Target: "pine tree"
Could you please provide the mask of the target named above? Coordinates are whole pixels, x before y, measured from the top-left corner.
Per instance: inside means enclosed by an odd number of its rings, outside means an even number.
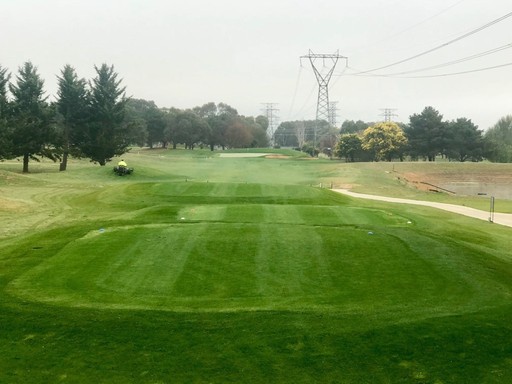
[[[58,92],[57,109],[60,118],[61,138],[61,143],[63,154],[59,169],[62,171],[66,170],[68,155],[71,154],[79,155],[79,150],[80,144],[84,139],[84,135],[89,116],[89,103],[90,99],[86,80],[79,78],[74,68],[67,64],[61,71],[61,75],[58,79]]]
[[[125,87],[120,87],[122,80],[118,80],[118,74],[114,71],[114,67],[104,64],[100,67],[95,67],[97,75],[93,80],[91,84],[91,95],[90,118],[86,135],[80,149],[86,157],[87,157],[103,166],[115,155],[120,155],[126,152],[130,143],[130,136],[128,126],[125,122],[125,115],[126,105],[128,100],[125,95]]]
[[[29,61],[19,68],[19,72],[16,78],[16,84],[10,84],[9,88],[13,97],[12,106],[12,120],[10,120],[12,127],[12,157],[23,156],[23,172],[28,172],[29,159],[39,161],[37,156],[49,158],[56,161],[58,157],[54,144],[55,136],[52,124],[52,111],[46,102],[43,89],[44,83],[37,72],[37,68]]]
[[[9,105],[7,97],[7,86],[11,75],[7,73],[7,69],[0,66],[0,159],[10,158],[11,148],[11,140],[9,136],[8,125],[8,107]]]
[[[405,131],[409,144],[409,154],[414,158],[423,157],[431,161],[435,161],[436,156],[444,152],[446,137],[446,124],[443,120],[443,116],[431,106],[424,108],[421,114],[413,114],[410,118],[410,123]]]

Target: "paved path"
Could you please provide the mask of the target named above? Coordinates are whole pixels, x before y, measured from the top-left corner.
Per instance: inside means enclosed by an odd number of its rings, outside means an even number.
[[[479,219],[489,221],[490,212],[486,211],[483,211],[464,206],[442,203],[406,199],[387,197],[352,192],[345,189],[333,189],[333,191],[354,197],[395,203],[410,204],[432,207]],[[512,227],[512,214],[500,213],[494,213],[494,223]]]

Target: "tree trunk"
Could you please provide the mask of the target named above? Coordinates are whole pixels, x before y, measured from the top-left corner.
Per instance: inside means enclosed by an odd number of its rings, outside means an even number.
[[[59,171],[65,171],[67,168],[67,164],[68,154],[69,153],[65,152],[63,154],[62,162],[61,162],[59,167]]]
[[[28,164],[29,166],[29,154],[27,153],[26,152],[23,156],[23,173],[28,173],[29,171]]]

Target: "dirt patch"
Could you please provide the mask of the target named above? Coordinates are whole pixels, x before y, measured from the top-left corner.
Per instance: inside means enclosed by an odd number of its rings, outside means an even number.
[[[0,211],[17,212],[21,212],[26,210],[27,208],[26,204],[23,203],[18,201],[11,200],[0,198]]]
[[[432,177],[432,175],[425,173],[408,172],[397,176],[397,178],[405,183],[409,186],[422,191],[441,192],[444,188],[439,184],[442,184],[440,178]],[[453,191],[447,191],[445,192],[453,193]]]
[[[359,184],[337,184],[336,187],[337,188],[344,190],[350,190],[354,188],[359,186]]]
[[[398,179],[409,186],[422,191],[447,193],[455,195],[463,195],[468,196],[483,195],[494,196],[498,198],[512,199],[512,174],[508,172],[502,172],[498,169],[494,172],[488,169],[481,171],[469,171],[467,170],[459,172],[410,172],[396,173]]]

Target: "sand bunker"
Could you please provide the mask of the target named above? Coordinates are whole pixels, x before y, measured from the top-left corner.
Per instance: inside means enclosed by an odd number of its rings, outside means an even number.
[[[266,153],[222,153],[218,156],[220,157],[233,158],[245,158],[264,157],[268,155],[270,155]]]

